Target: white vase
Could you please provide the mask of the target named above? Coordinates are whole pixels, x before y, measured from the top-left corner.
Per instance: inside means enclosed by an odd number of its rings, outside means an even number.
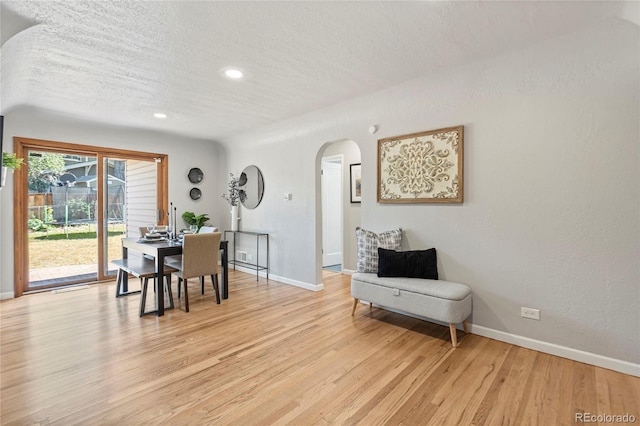
[[[1,185],[0,186],[5,186],[7,173],[8,169],[7,167],[2,167]]]
[[[233,231],[237,231],[239,227],[239,222],[240,218],[239,217],[239,207],[240,206],[236,205],[235,206],[231,206],[231,211],[230,209],[231,215],[231,230]]]

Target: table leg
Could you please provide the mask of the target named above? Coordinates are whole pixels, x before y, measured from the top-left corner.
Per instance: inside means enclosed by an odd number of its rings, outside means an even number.
[[[163,251],[159,249],[156,258],[156,274],[154,286],[156,291],[155,292],[156,303],[157,311],[157,316],[164,316],[164,287],[163,283],[164,277],[164,259],[165,257]]]
[[[221,248],[222,250],[221,256],[222,270],[221,272],[222,276],[222,299],[228,299],[228,241],[224,241]]]
[[[260,235],[256,236],[256,281],[260,280],[259,279],[259,243]]]
[[[270,262],[269,249],[269,236],[267,233],[266,238],[266,255],[267,259],[266,264],[266,274],[267,282],[269,279]]]

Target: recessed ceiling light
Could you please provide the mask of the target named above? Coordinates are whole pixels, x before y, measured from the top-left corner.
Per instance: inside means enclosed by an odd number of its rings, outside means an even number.
[[[239,80],[243,78],[244,77],[244,73],[241,69],[233,67],[226,67],[221,70],[221,74],[227,78],[233,80]]]
[[[156,118],[162,119],[167,118],[167,115],[163,113],[155,113],[154,116]]]

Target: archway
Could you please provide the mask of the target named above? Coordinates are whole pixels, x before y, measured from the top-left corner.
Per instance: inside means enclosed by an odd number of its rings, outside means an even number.
[[[327,234],[325,227],[326,218],[323,212],[323,186],[322,169],[323,159],[333,159],[334,164],[339,157],[342,165],[341,170],[341,201],[340,224],[342,229],[341,246],[341,252],[342,256],[339,271],[346,274],[354,273],[356,266],[356,249],[355,228],[360,225],[361,211],[361,203],[352,202],[351,191],[351,165],[361,164],[361,152],[359,146],[351,139],[341,139],[323,144],[318,151],[316,158],[316,268],[316,283],[322,283],[323,261],[323,248]]]

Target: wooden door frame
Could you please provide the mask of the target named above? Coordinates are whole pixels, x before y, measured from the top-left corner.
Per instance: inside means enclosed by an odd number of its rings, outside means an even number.
[[[14,171],[14,206],[13,210],[14,220],[14,297],[21,297],[28,282],[28,227],[27,223],[28,209],[28,151],[33,149],[68,154],[76,154],[96,157],[97,165],[98,209],[98,224],[102,223],[104,219],[103,202],[104,181],[103,172],[103,158],[108,157],[120,158],[130,160],[155,161],[157,165],[157,209],[160,213],[161,220],[166,220],[168,208],[168,154],[143,152],[105,147],[76,144],[71,143],[18,137],[14,137],[14,151],[17,157],[24,159],[23,167]],[[104,227],[97,225],[98,235],[98,257],[100,266],[104,258]],[[111,277],[104,275],[103,268],[98,268],[98,281]]]

